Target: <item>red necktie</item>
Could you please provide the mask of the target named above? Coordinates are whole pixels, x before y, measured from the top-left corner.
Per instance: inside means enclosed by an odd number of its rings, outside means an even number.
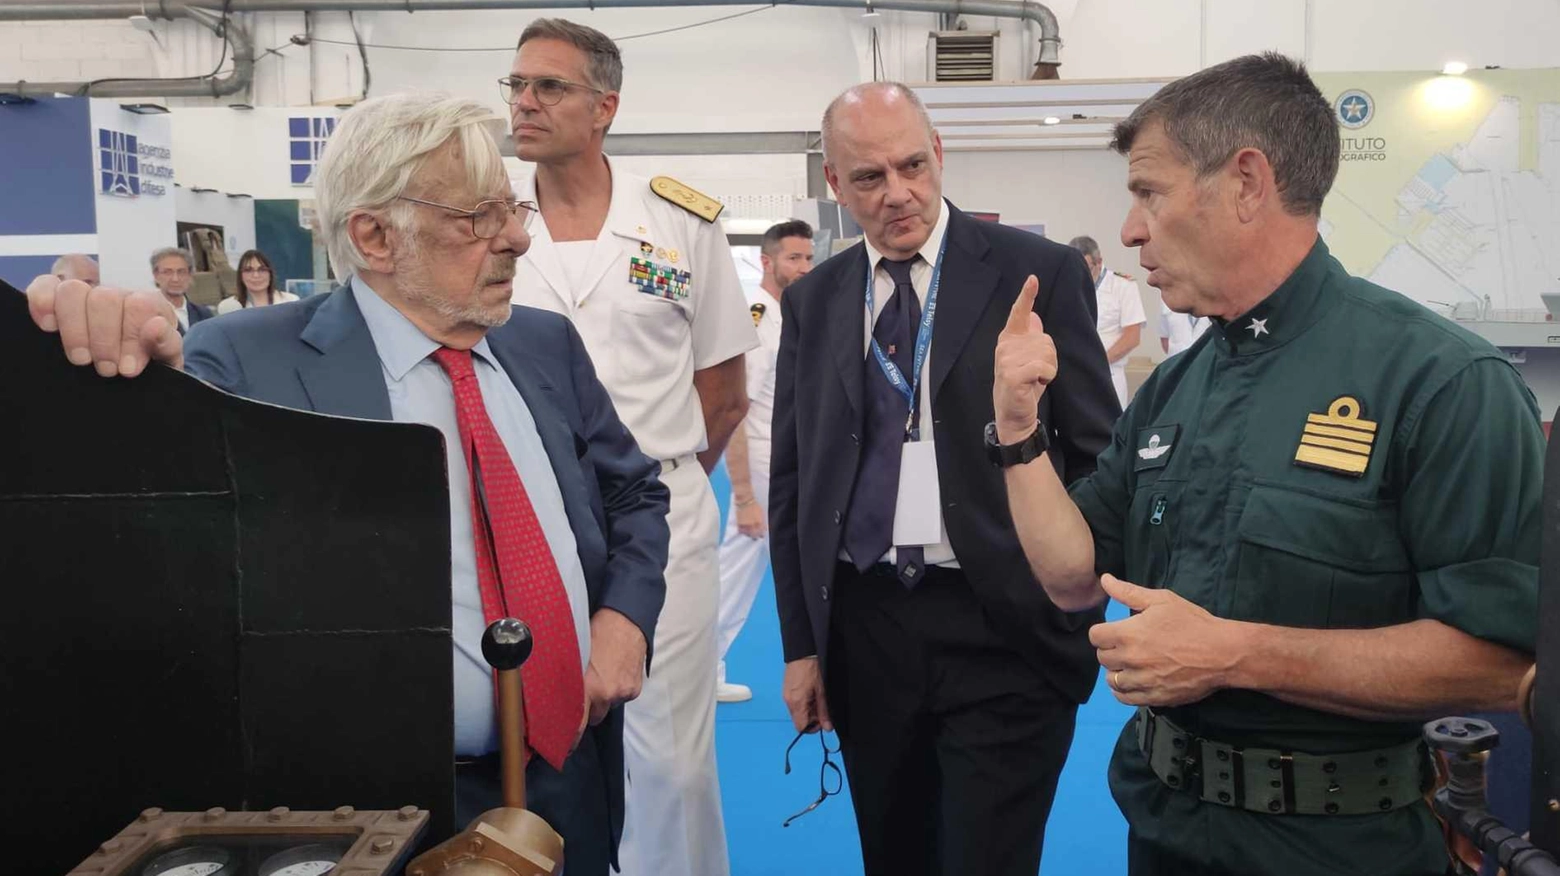
[[[566,590],[540,522],[509,454],[485,410],[470,351],[441,348],[432,354],[451,379],[456,405],[457,423],[470,476],[477,573],[484,614],[488,623],[505,615],[520,618],[530,626],[536,645],[530,659],[521,667],[528,746],[556,769],[561,770],[577,736],[584,709],[584,684],[576,630]]]

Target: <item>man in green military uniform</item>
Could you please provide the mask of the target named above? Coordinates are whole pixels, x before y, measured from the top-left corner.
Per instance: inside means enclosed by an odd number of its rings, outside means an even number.
[[[991,451],[1006,470],[1013,515],[1035,576],[1060,608],[1081,611],[1111,596],[1133,610],[1132,618],[1094,627],[1091,637],[1116,697],[1140,708],[1119,739],[1110,768],[1110,789],[1129,823],[1130,873],[1304,876],[1444,874],[1450,860],[1424,795],[1434,772],[1418,738],[1423,720],[1455,712],[1510,710],[1535,642],[1543,438],[1534,399],[1502,355],[1488,343],[1395,293],[1347,275],[1317,236],[1318,211],[1338,168],[1339,140],[1332,110],[1299,63],[1266,54],[1236,59],[1168,85],[1116,128],[1116,148],[1128,157],[1133,206],[1121,232],[1173,310],[1213,318],[1213,327],[1192,349],[1160,366],[1124,413],[1094,475],[1065,489],[1044,457],[1045,425],[1035,423],[1036,402],[1057,370],[1054,348],[1032,306],[1034,288],[1020,296],[997,348]]]

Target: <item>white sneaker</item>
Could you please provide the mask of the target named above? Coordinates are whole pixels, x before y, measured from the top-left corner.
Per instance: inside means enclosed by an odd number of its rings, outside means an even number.
[[[752,700],[752,691],[748,686],[734,683],[720,682],[717,688],[717,703],[737,703]]]

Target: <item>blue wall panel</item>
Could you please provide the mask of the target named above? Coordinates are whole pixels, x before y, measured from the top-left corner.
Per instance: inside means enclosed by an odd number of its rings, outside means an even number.
[[[0,235],[90,234],[96,232],[94,139],[90,130],[89,100],[85,98],[39,98],[35,103],[0,105]]]
[[[19,290],[25,290],[26,286],[37,276],[49,272],[59,255],[29,255],[25,256],[0,256],[0,278],[14,286]]]

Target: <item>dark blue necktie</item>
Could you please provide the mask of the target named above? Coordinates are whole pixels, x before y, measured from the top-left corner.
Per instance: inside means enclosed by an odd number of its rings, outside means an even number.
[[[869,351],[864,360],[867,407],[862,454],[844,528],[844,547],[858,570],[864,572],[880,559],[892,545],[893,524],[906,422],[911,408],[903,393],[888,380],[875,355]],[[919,256],[903,261],[882,260],[880,264],[894,282],[894,290],[874,324],[873,336],[887,357],[892,360],[907,383],[914,383],[914,349],[922,310],[911,281],[911,268]],[[905,586],[914,586],[924,574],[923,548],[905,546],[897,551],[897,569]]]

